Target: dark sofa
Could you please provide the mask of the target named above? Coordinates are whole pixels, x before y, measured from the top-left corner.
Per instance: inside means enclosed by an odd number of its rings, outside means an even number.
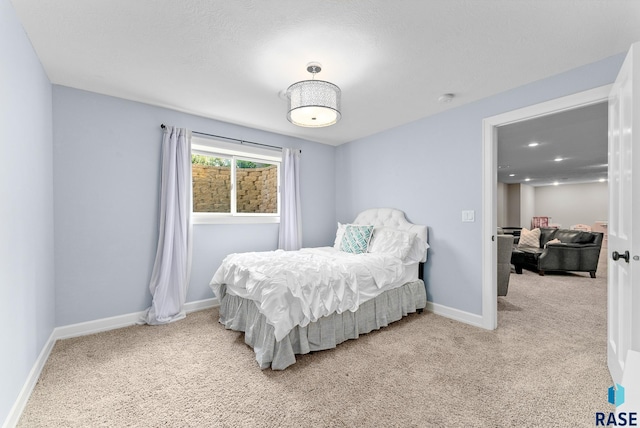
[[[515,246],[512,253],[511,262],[515,267],[516,273],[521,274],[523,268],[535,270],[541,275],[549,271],[566,271],[589,272],[591,278],[595,278],[603,238],[603,234],[598,232],[587,232],[575,230],[548,228],[540,228],[541,233],[539,247],[525,247]],[[561,243],[553,243],[545,246],[550,240],[559,239]]]

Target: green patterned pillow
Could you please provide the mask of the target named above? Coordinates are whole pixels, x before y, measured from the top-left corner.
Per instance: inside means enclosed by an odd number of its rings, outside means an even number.
[[[347,225],[341,243],[341,250],[350,253],[357,254],[366,253],[368,248],[369,242],[371,238],[374,226]]]

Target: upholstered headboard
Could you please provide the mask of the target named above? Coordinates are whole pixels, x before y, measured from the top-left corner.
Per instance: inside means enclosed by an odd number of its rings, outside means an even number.
[[[428,230],[427,226],[413,224],[407,221],[403,211],[391,208],[376,208],[366,210],[360,213],[353,222],[357,224],[373,225],[375,227],[384,227],[407,231],[416,233],[417,238],[421,240],[424,244],[428,244]],[[427,253],[426,249],[429,245],[423,245],[424,253],[422,262],[425,262],[427,258]]]

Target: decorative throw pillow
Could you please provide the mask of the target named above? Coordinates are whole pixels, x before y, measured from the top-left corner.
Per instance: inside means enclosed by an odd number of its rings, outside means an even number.
[[[520,237],[518,247],[531,247],[540,248],[540,236],[541,232],[539,228],[536,228],[532,230],[528,230],[527,228],[522,228]]]
[[[374,226],[370,225],[346,225],[345,231],[341,243],[341,250],[347,252],[355,254],[359,254],[367,252],[368,246],[370,241]]]
[[[547,242],[544,247],[546,248],[549,244],[552,244],[561,243],[560,239],[554,238],[556,239],[553,239]]]

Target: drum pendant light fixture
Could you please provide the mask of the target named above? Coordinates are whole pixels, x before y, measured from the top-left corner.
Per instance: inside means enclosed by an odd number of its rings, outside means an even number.
[[[341,114],[340,110],[341,104],[341,91],[339,87],[329,82],[319,80],[315,80],[315,75],[321,71],[321,65],[317,63],[309,63],[306,70],[313,75],[312,80],[305,80],[293,84],[287,89],[286,94],[288,101],[288,108],[287,119],[292,123],[298,126],[307,127],[323,127],[332,125],[338,122],[341,118]]]

